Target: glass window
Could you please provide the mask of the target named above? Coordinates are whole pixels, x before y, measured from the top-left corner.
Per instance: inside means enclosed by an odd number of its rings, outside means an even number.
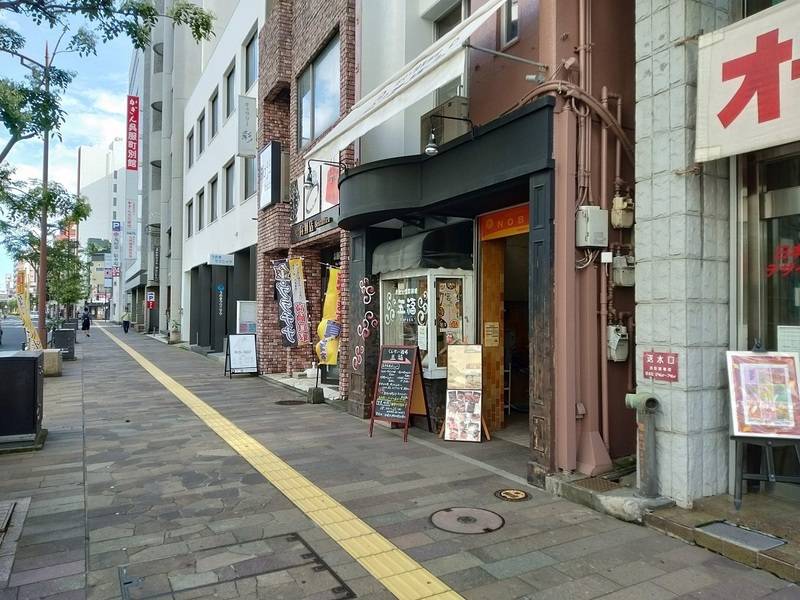
[[[210,222],[214,222],[217,218],[218,186],[218,180],[216,177],[210,181],[209,191],[210,217]]]
[[[234,186],[235,182],[234,177],[235,162],[232,162],[225,167],[225,210],[226,212],[232,209],[234,205]]]
[[[160,162],[151,163],[151,189],[155,191],[161,189],[161,169]]]
[[[428,352],[428,303],[427,276],[390,280],[382,281],[383,303],[381,309],[383,313],[383,319],[382,328],[384,345],[418,345],[424,363]]]
[[[113,220],[117,220],[117,212],[115,211],[113,211],[113,215],[112,218]]]
[[[257,36],[255,32],[245,46],[245,91],[249,90],[254,83],[257,77],[257,67],[258,63],[257,52],[258,47]]]
[[[117,191],[117,185],[115,182],[113,185],[113,192],[116,193]]]
[[[459,278],[435,278],[436,294],[436,367],[447,367],[447,348],[448,344],[462,343],[464,336],[464,312],[463,281]]]
[[[235,82],[235,66],[232,66],[225,78],[225,113],[226,117],[230,116],[235,108],[235,97],[236,93]]]
[[[462,3],[460,2],[435,23],[435,39],[439,39],[455,28],[461,22],[462,14]],[[458,95],[461,84],[461,78],[458,77],[436,90],[436,100],[437,104],[442,104],[453,97]]]
[[[298,80],[298,146],[303,147],[333,125],[340,115],[340,45],[338,35],[326,47],[300,76]]]
[[[198,146],[198,157],[204,151],[205,143],[205,114],[203,111],[198,119],[197,124]]]
[[[502,35],[503,45],[507,45],[514,41],[518,38],[519,29],[519,4],[518,0],[506,0],[503,10]]]
[[[193,210],[193,201],[189,201],[187,204],[187,237],[191,237],[193,233],[193,217],[194,219]]]
[[[162,130],[162,123],[163,119],[162,110],[162,102],[155,102],[152,106],[152,128],[153,132],[157,132]]]
[[[254,157],[244,158],[244,170],[245,174],[244,191],[244,199],[248,198],[256,193],[256,174],[255,159]]]
[[[186,151],[187,153],[187,161],[188,167],[192,167],[194,158],[193,154],[194,146],[194,133],[191,129],[187,139]]]
[[[164,43],[157,43],[153,45],[153,73],[159,73],[163,72],[163,68],[164,58],[163,54],[164,52]]]
[[[211,131],[210,135],[212,139],[216,135],[218,130],[219,108],[219,93],[215,90],[210,103],[210,123]]]
[[[745,17],[750,16],[756,13],[781,3],[785,0],[744,0],[744,13]]]
[[[197,196],[197,202],[198,230],[204,229],[204,205],[205,203],[204,192],[202,189]]]

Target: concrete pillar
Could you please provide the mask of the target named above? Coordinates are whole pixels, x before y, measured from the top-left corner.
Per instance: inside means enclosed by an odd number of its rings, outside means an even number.
[[[697,498],[727,491],[728,430],[725,354],[729,343],[729,175],[726,161],[694,166],[695,119],[698,35],[727,25],[731,19],[731,0],[636,0],[636,245],[636,343],[638,391],[655,391],[663,406],[656,419],[657,467],[660,493],[687,507]],[[642,353],[649,350],[675,352],[679,361],[679,380],[672,384],[642,378]]]

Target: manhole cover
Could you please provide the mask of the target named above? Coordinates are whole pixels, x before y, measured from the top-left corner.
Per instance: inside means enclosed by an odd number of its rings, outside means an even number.
[[[705,533],[733,544],[744,547],[753,551],[765,551],[785,544],[786,542],[775,537],[753,530],[738,526],[732,523],[724,522],[715,522],[696,528]]]
[[[528,500],[530,499],[530,495],[526,492],[522,490],[516,489],[501,489],[494,493],[495,497],[499,498],[499,499],[511,502],[516,502]]]
[[[463,507],[454,507],[435,512],[431,516],[431,521],[434,526],[442,530],[454,533],[473,534],[489,533],[500,529],[504,524],[504,519],[499,515],[489,510]]]
[[[621,488],[621,485],[613,481],[599,477],[590,477],[572,482],[574,485],[598,492],[605,492]]]
[[[307,402],[303,400],[279,400],[281,401],[276,401],[275,404],[283,406],[295,406],[300,405],[307,404]]]

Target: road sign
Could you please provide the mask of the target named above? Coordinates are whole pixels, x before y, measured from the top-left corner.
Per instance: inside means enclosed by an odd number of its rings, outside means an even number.
[[[153,291],[147,291],[146,294],[146,299],[148,302],[153,301],[155,301],[155,292]]]
[[[147,308],[150,309],[154,309],[156,306],[155,300],[147,300]]]

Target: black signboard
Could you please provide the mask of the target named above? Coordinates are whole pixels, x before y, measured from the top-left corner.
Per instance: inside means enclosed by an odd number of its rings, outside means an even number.
[[[281,334],[282,345],[285,347],[296,347],[298,343],[294,312],[292,290],[288,261],[287,259],[273,261],[272,265],[275,278],[275,298],[278,303],[278,323]]]
[[[394,423],[402,423],[404,427],[404,441],[407,441],[409,414],[417,414],[427,416],[429,431],[431,427],[422,378],[420,353],[417,346],[381,346],[370,423],[370,436],[372,436],[374,421],[378,420]]]

